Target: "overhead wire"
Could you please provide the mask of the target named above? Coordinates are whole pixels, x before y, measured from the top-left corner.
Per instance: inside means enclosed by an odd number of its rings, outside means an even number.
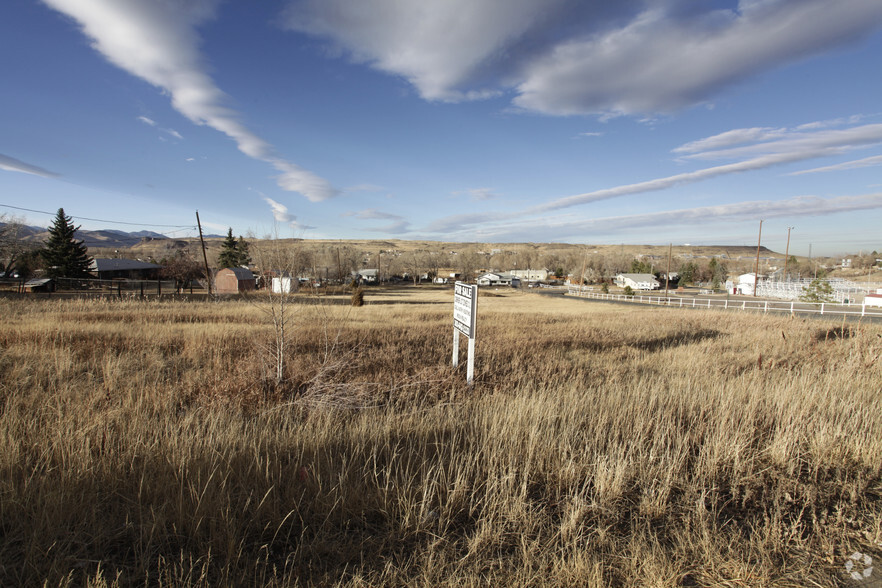
[[[96,222],[135,226],[186,229],[196,230],[195,225],[176,225],[148,223],[142,223],[93,218],[84,216],[70,215],[73,219],[86,220]],[[4,204],[0,204],[0,208],[6,208],[42,214],[46,214],[51,216],[57,214],[56,212],[51,212],[27,208]]]

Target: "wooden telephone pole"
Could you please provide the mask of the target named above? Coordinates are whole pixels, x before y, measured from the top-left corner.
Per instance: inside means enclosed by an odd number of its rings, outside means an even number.
[[[790,234],[793,227],[788,227],[787,239],[786,246],[785,254],[784,275],[784,280],[790,281],[787,278],[787,268],[789,260],[789,252]]]
[[[197,223],[202,250],[205,272],[206,274],[208,293],[210,297],[212,293],[211,282],[211,275],[207,261],[206,251],[201,224],[199,217],[198,210],[196,212]]]
[[[758,243],[756,256],[754,278],[754,289],[753,296],[756,297],[758,288],[758,274],[759,258],[761,239],[761,233],[763,220],[760,220],[759,231]]]
[[[670,271],[672,252],[672,242],[669,246],[669,251],[667,263],[666,277],[665,288],[665,296],[667,299],[668,293],[668,287],[670,279]]]

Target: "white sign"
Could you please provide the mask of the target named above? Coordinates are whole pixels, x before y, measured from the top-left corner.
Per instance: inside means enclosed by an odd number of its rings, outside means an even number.
[[[453,353],[453,367],[457,367],[459,359],[459,337],[461,333],[468,337],[468,349],[467,382],[471,386],[474,376],[475,331],[477,311],[478,285],[469,285],[459,282],[455,282],[454,310]]]
[[[454,327],[460,332],[471,339],[475,337],[477,298],[478,294],[476,285],[468,285],[456,281],[454,295]]]

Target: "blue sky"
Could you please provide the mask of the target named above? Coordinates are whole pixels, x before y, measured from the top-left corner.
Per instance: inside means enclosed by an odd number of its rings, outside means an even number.
[[[52,218],[39,212],[64,207],[84,228],[147,229],[174,235],[191,235],[197,208],[207,232],[323,238],[386,238],[505,242],[755,244],[760,219],[766,246],[783,252],[788,228],[793,226],[791,252],[829,255],[882,248],[882,4],[879,0],[605,1],[547,0],[278,0],[274,2],[199,0],[7,0],[0,9],[0,192],[0,212],[44,227]]]

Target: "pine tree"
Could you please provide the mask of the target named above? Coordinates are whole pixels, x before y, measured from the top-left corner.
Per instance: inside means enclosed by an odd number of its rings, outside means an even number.
[[[218,265],[222,268],[233,268],[248,265],[251,261],[248,249],[248,245],[241,236],[236,240],[233,236],[231,228],[228,228],[228,233],[221,247],[221,251],[218,258]]]
[[[828,302],[834,302],[834,292],[832,287],[828,281],[816,277],[808,286],[804,288],[803,293],[799,296],[799,300],[805,302],[821,303]]]
[[[41,252],[49,277],[81,278],[88,277],[92,260],[84,243],[75,239],[75,233],[80,227],[74,227],[71,217],[66,215],[63,208],[59,208],[52,225],[49,229],[49,238],[45,247]]]
[[[238,239],[236,248],[238,253],[239,257],[238,261],[240,266],[246,266],[251,264],[252,260],[249,253],[249,246],[247,242],[240,235]]]

